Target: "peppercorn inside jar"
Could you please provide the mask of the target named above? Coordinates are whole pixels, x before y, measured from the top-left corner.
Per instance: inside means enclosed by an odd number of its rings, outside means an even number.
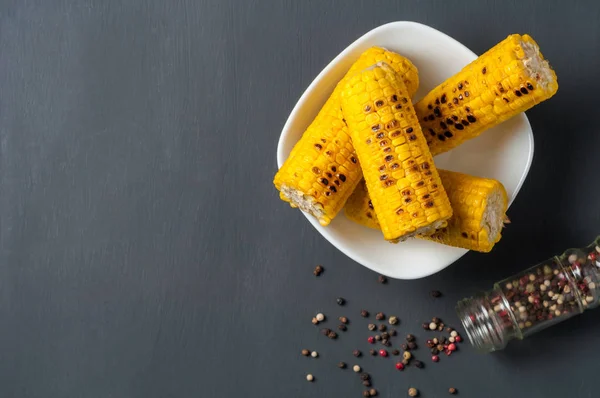
[[[600,236],[592,245],[582,249],[570,249],[561,255],[552,258],[495,284],[491,291],[477,294],[473,297],[460,301],[457,306],[457,311],[472,344],[480,351],[487,352],[503,349],[512,338],[522,339],[582,312],[600,305]]]

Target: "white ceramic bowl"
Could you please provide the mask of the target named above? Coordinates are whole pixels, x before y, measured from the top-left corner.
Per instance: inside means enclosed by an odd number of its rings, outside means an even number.
[[[419,70],[420,86],[415,98],[419,99],[436,86],[476,58],[476,54],[452,38],[430,27],[418,23],[402,21],[390,23],[376,28],[362,36],[343,51],[317,76],[304,93],[292,111],[281,133],[277,151],[277,159],[279,168],[288,156],[292,148],[323,105],[335,86],[362,52],[372,46],[382,46],[409,58]],[[414,279],[427,276],[446,268],[468,251],[414,238],[399,244],[390,244],[384,240],[380,232],[363,227],[348,220],[342,211],[329,226],[323,228],[313,216],[305,214],[310,223],[330,242],[349,257],[361,264],[379,273],[398,279]],[[532,161],[534,149],[532,130],[526,116],[521,114],[449,152],[435,157],[436,167],[500,180],[505,186],[512,204],[527,175]]]

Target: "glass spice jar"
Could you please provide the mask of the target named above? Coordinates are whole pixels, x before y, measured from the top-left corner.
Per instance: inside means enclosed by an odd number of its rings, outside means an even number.
[[[561,322],[588,309],[596,308],[600,303],[600,236],[587,248],[566,250],[562,255],[553,257],[543,262],[495,284],[492,290],[461,300],[457,306],[457,312],[473,346],[481,352],[490,352],[503,349],[511,339],[522,339],[548,327]]]

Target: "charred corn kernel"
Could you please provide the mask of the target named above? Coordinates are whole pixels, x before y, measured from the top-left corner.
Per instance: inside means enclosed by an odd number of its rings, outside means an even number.
[[[341,81],[335,89],[321,110],[292,150],[288,158],[274,178],[274,184],[279,191],[281,199],[316,217],[322,225],[328,225],[341,209],[356,185],[363,176],[341,112],[339,98],[341,87]],[[412,96],[418,87],[418,71],[409,60],[383,48],[373,47],[364,52],[352,66],[346,76],[353,74],[379,61],[388,61],[391,67],[401,75],[408,86]],[[357,88],[365,102],[369,100],[369,93],[364,90],[368,81],[362,86]],[[370,115],[378,121],[390,119],[385,113],[378,114],[374,112]],[[375,89],[383,94],[387,88],[371,81],[376,85]]]
[[[417,237],[438,242],[447,245],[488,253],[501,238],[501,232],[505,218],[505,214],[508,204],[508,199],[504,186],[498,181],[440,169],[439,173],[443,185],[452,205],[454,214],[448,221],[448,225],[439,229],[428,236],[422,234]],[[373,229],[380,229],[377,218],[373,216],[375,209],[368,194],[365,184],[361,181],[345,206],[345,214],[351,220]],[[427,215],[429,210],[424,210]]]
[[[509,36],[465,67],[461,71],[438,86],[414,106],[433,156],[450,150],[465,141],[476,137],[486,130],[516,115],[553,96],[558,88],[556,75],[542,55],[536,42],[528,35],[513,34]]]
[[[407,90],[402,80],[392,68],[383,63],[379,63],[347,79],[340,94],[343,114],[347,121],[350,135],[363,169],[364,176],[385,240],[397,241],[430,229],[436,229],[451,216],[452,211],[448,198],[441,187],[438,198],[417,196],[410,186],[412,182],[422,188],[431,183],[442,185],[417,119]],[[384,98],[370,94],[371,101],[361,102],[361,93],[355,87],[368,87],[370,82],[377,82],[379,86],[391,87],[394,91]],[[384,123],[368,116],[372,113],[386,108],[402,108],[401,116]],[[395,146],[391,139],[402,135],[407,141]],[[406,176],[398,180],[392,174],[398,170],[403,170]],[[422,210],[421,205],[433,211],[429,220]],[[363,120],[371,120],[373,123],[362,124]],[[413,152],[419,155],[414,157]]]

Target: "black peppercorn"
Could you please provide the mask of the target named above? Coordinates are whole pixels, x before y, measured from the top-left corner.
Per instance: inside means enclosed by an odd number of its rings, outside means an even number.
[[[385,332],[381,334],[382,338],[383,339],[389,339],[390,334],[386,332]]]
[[[330,333],[326,336],[331,339],[336,339],[338,337],[337,333],[336,333],[332,331],[330,331]]]
[[[320,276],[324,269],[321,265],[317,265],[312,273],[316,276]]]
[[[382,284],[388,283],[387,282],[387,277],[383,275],[380,275],[378,278],[378,282]]]
[[[338,297],[336,300],[337,304],[340,305],[340,306],[345,304],[345,300],[341,297]]]
[[[348,318],[344,316],[342,316],[338,318],[340,322],[342,322],[344,324],[348,324]]]
[[[344,369],[345,369],[347,365],[346,364],[345,362],[339,362],[338,365],[339,368]]]
[[[392,351],[392,355],[396,356],[399,355],[400,351],[399,353],[399,350],[395,349]]]
[[[360,350],[355,350],[354,349],[353,354],[355,357],[360,357],[362,354]]]
[[[321,333],[326,336],[327,336],[331,333],[331,329],[325,328],[323,329],[321,329]]]
[[[375,356],[377,355],[377,351],[374,349],[370,349],[369,352],[371,356]]]
[[[415,359],[414,364],[417,368],[423,368],[424,366],[423,362],[419,361],[420,360],[416,360]]]
[[[363,317],[367,317],[369,316],[369,312],[365,310],[362,310],[361,312],[361,316]]]
[[[366,380],[370,380],[370,375],[367,373],[362,373],[361,376],[361,380],[365,381]]]
[[[368,329],[369,331],[373,331],[377,329],[375,328],[377,328],[375,324],[368,324]]]
[[[368,387],[372,386],[371,385],[371,384],[370,380],[366,380],[362,381],[363,386]]]
[[[415,339],[414,335],[410,334],[409,333],[406,337],[406,339],[408,342],[412,342],[416,340]]]
[[[407,344],[403,344],[405,343],[401,344],[401,348],[404,350],[407,350],[408,348]]]
[[[342,331],[346,331],[347,329],[346,325],[344,324],[340,324],[338,327],[338,329]]]
[[[379,320],[383,320],[385,319],[385,315],[381,312],[380,312],[376,314],[376,319]]]
[[[384,332],[387,328],[385,324],[380,324],[378,328],[378,329],[380,332]]]
[[[438,298],[442,296],[441,292],[437,290],[432,290],[434,291],[431,291],[430,295],[435,298]]]
[[[414,342],[409,342],[408,344],[408,348],[411,350],[413,350],[417,348],[417,344]]]

